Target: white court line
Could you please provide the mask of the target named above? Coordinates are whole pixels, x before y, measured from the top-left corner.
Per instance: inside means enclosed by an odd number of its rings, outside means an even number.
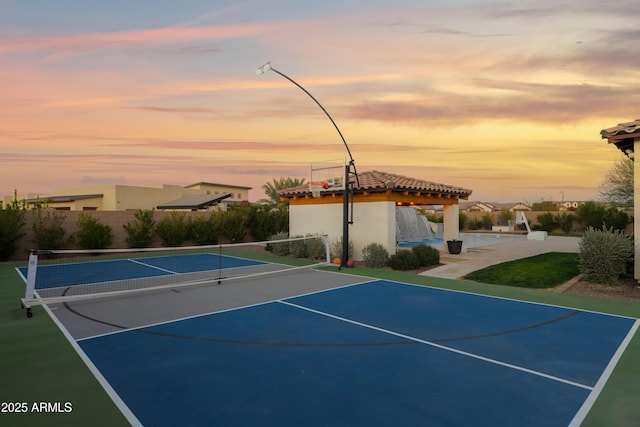
[[[177,272],[159,267],[149,264],[138,261],[134,259],[128,259],[126,260],[137,264],[155,269],[175,275],[179,274],[181,273]]]
[[[52,312],[50,308],[45,304],[43,304],[43,308],[51,319],[56,324],[72,347],[76,352],[117,407],[130,424],[133,427],[142,427],[142,423],[141,423],[99,370],[61,322]]]
[[[273,303],[282,302],[282,299],[274,299],[247,305],[191,315],[179,318],[142,325],[125,329],[108,332],[76,339],[77,342],[113,335],[164,325],[207,316],[229,312],[237,311],[245,309]],[[333,288],[318,290],[296,295],[289,296],[285,298],[296,298],[350,287],[378,281],[376,279],[360,282],[342,285]],[[309,270],[314,272],[326,273],[326,271],[318,270]]]
[[[618,362],[640,325],[640,320],[636,320],[629,332],[611,359],[600,378],[587,398],[569,425],[569,427],[576,427],[580,426],[591,409],[593,405],[603,389]]]
[[[424,344],[437,348],[480,360],[490,363],[538,376],[587,390],[594,390],[589,386],[550,375],[537,371],[489,358],[442,345],[432,342],[392,331],[352,320],[298,305],[287,301],[279,300],[280,303],[311,312],[324,316],[349,323],[385,333]]]

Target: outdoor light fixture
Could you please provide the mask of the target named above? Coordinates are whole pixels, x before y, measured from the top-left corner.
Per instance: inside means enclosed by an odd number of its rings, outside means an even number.
[[[349,193],[353,193],[353,183],[350,182],[351,170],[353,166],[353,175],[355,176],[357,185],[359,186],[359,182],[354,160],[350,150],[346,141],[336,123],[326,110],[314,96],[299,84],[286,75],[272,67],[271,62],[267,62],[256,70],[256,75],[262,75],[268,71],[272,71],[278,74],[292,83],[300,89],[312,99],[325,114],[329,119],[337,131],[346,149],[349,156],[349,162],[345,167],[345,186],[343,202],[343,235],[342,240],[343,248],[340,267],[346,266],[348,258],[348,249],[349,233],[348,226],[353,223],[353,218],[349,219]],[[353,206],[351,212],[353,215]]]

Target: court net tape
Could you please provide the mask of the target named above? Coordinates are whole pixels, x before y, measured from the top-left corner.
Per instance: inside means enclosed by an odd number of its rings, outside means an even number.
[[[19,269],[26,282],[26,289],[22,304],[28,310],[27,315],[31,316],[29,308],[33,305],[118,295],[149,290],[206,284],[221,283],[234,280],[259,280],[260,276],[281,274],[330,264],[329,240],[327,235],[314,235],[287,239],[245,243],[182,247],[133,249],[73,250],[56,250],[32,251],[29,258],[28,267]]]

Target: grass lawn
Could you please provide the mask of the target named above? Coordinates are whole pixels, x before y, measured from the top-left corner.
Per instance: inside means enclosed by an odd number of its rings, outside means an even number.
[[[579,274],[577,253],[558,253],[550,252],[522,259],[512,261],[488,267],[468,274],[463,278],[479,282],[501,285],[540,289],[557,287]]]

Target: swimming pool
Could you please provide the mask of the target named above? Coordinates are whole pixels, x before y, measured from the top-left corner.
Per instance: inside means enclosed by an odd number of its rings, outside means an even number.
[[[526,239],[526,235],[503,234],[491,233],[460,233],[459,240],[463,240],[463,248],[470,248],[488,246],[496,244],[510,242],[518,240]],[[444,248],[444,243],[443,238],[431,238],[427,239],[405,240],[398,242],[397,246],[406,248],[415,246],[419,244],[425,244],[441,250]]]

